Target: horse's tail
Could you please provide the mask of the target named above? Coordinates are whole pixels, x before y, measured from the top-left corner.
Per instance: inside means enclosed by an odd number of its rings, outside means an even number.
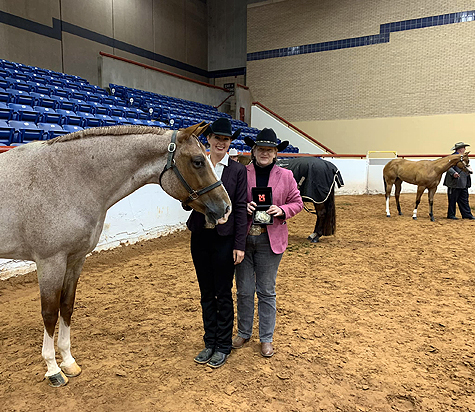
[[[332,187],[331,192],[327,199],[324,203],[325,209],[325,217],[322,230],[324,236],[329,236],[334,234],[336,230],[336,215],[335,200],[334,187]]]

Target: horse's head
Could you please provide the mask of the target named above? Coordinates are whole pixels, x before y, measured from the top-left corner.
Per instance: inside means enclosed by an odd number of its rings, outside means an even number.
[[[467,152],[460,156],[460,159],[456,166],[465,172],[472,175],[473,171],[470,165],[469,156],[468,156],[470,152]]]
[[[220,182],[206,154],[205,148],[199,141],[197,137],[209,126],[198,124],[176,132],[176,146],[173,142],[169,144],[167,165],[161,177],[161,186],[168,194],[197,211],[203,213],[206,217],[207,222],[212,224],[225,223],[231,211],[231,201],[224,187]]]

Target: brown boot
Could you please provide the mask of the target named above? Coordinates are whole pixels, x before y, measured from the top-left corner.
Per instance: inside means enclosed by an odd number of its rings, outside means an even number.
[[[261,355],[265,357],[271,357],[274,355],[274,351],[272,343],[268,342],[261,342]]]
[[[245,343],[246,343],[250,340],[248,339],[246,339],[240,336],[236,336],[232,341],[232,348],[235,349],[239,349],[243,347]]]

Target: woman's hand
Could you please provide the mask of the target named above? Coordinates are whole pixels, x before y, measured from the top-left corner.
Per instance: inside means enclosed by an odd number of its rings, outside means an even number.
[[[243,258],[244,258],[245,252],[240,250],[233,250],[233,253],[234,265],[237,265],[242,262]]]
[[[271,205],[267,211],[266,211],[268,214],[276,217],[283,216],[284,214],[283,210],[278,206],[275,205]]]
[[[257,205],[254,201],[251,201],[251,202],[247,204],[247,212],[250,216],[254,212]]]

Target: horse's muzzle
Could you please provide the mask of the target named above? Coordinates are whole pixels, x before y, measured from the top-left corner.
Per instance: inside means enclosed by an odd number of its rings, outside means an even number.
[[[212,208],[207,208],[205,215],[207,224],[213,225],[226,223],[231,212],[231,207],[227,204],[224,212],[224,216],[222,211],[217,211],[216,209]]]

